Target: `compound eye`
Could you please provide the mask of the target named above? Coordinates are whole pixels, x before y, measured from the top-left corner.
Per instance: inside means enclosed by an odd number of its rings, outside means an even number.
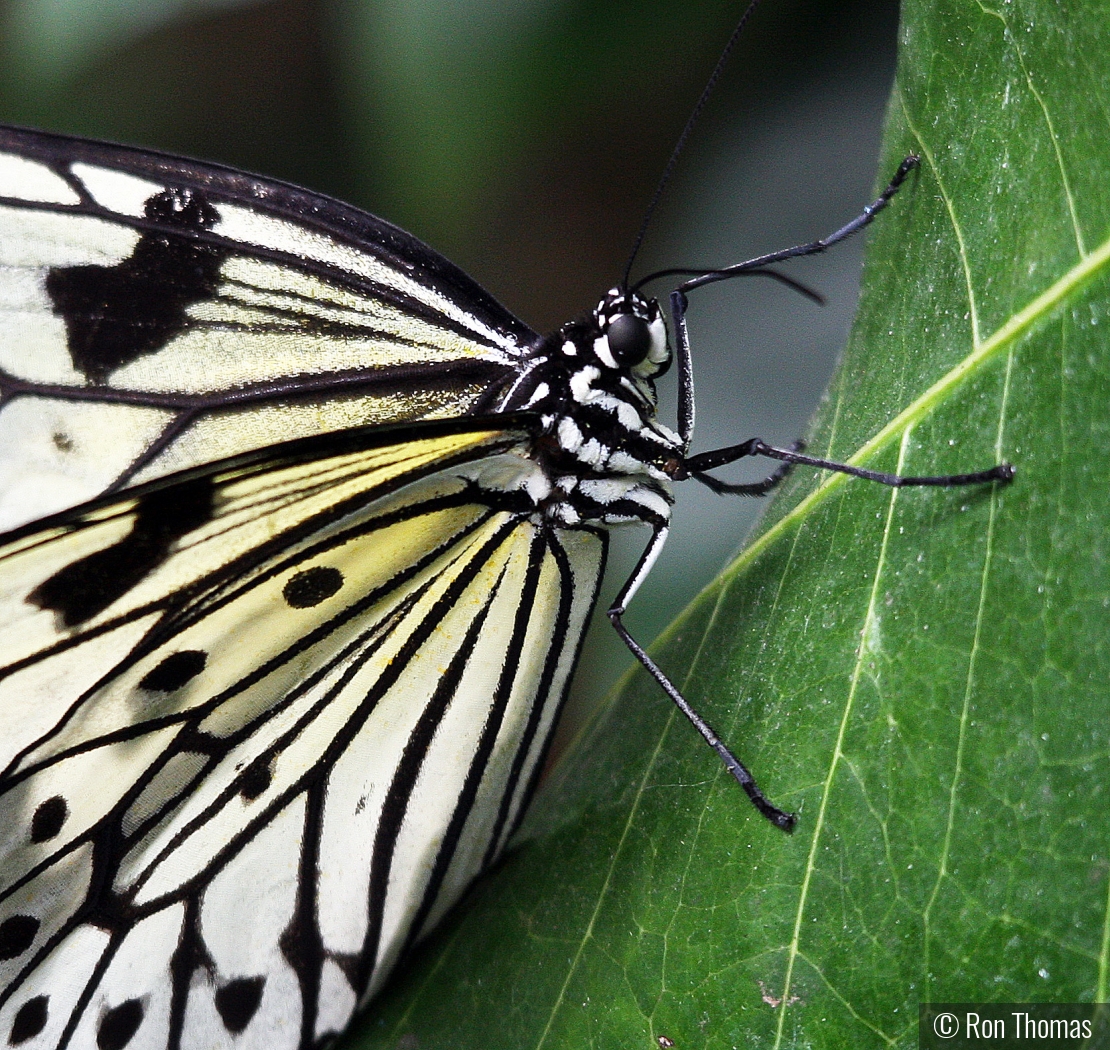
[[[615,317],[609,324],[606,332],[610,351],[616,361],[625,366],[634,367],[646,359],[652,347],[652,338],[648,323],[640,317],[631,313],[623,313]]]

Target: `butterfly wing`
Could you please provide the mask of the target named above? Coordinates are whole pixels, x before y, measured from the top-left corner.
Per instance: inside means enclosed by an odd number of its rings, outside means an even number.
[[[474,421],[343,432],[295,442],[136,488],[9,534],[0,550],[0,844],[0,1036],[23,1047],[307,1047],[343,1027],[354,1009],[378,988],[394,963],[502,849],[527,800],[591,610],[604,557],[604,536],[589,529],[555,530],[533,520],[517,487],[528,479],[529,431],[507,415],[504,426]]]
[[[0,128],[0,462],[0,528],[8,528],[95,496],[110,487],[149,479],[293,437],[361,425],[495,412],[525,365],[535,335],[448,261],[398,228],[331,198],[233,170],[155,153],[28,130]]]

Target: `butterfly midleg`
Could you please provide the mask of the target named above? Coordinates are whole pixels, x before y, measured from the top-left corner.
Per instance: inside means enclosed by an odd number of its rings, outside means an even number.
[[[792,464],[785,464],[762,480],[751,483],[730,483],[721,481],[711,475],[699,473],[693,475],[698,481],[713,491],[722,495],[726,494],[759,497],[766,495],[773,491],[790,472]]]
[[[624,625],[622,618],[629,603],[653,565],[666,540],[668,529],[662,525],[655,525],[651,538],[635,568],[607,611],[608,616],[618,634],[632,653],[709,745],[718,755],[728,770],[741,786],[760,813],[778,827],[788,832],[792,830],[796,820],[795,816],[776,807],[766,798],[750,772],[719,738],[714,731],[694,709],[654,661],[632,636]]]
[[[693,476],[715,491],[727,491],[745,494],[761,494],[747,490],[769,489],[780,480],[784,472],[783,468],[764,481],[750,486],[731,486],[708,476],[704,472],[749,456],[762,456],[783,461],[786,470],[794,464],[803,464],[863,478],[893,487],[920,486],[935,486],[946,487],[979,484],[995,481],[1009,481],[1015,474],[1013,466],[1007,463],[997,464],[987,469],[964,474],[911,476],[875,471],[804,454],[799,448],[784,449],[769,445],[758,438],[753,438],[739,444],[685,458],[681,470],[673,476],[678,480]]]

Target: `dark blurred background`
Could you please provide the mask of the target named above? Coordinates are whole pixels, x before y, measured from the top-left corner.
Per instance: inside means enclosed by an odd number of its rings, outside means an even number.
[[[640,219],[679,132],[744,7],[732,0],[59,0],[0,0],[0,119],[184,153],[283,178],[346,199],[407,228],[455,261],[533,328],[548,330],[590,308],[619,277]],[[827,233],[856,214],[876,185],[879,138],[894,66],[897,11],[895,0],[765,0],[746,31],[668,189],[637,264],[637,273],[673,265],[718,266]],[[689,315],[699,389],[698,450],[757,436],[784,443],[803,435],[855,313],[862,240],[791,268],[829,297],[823,310],[768,281],[733,281],[694,293]],[[757,502],[718,498],[692,482],[681,487],[670,546],[628,617],[635,633],[647,640],[670,621],[738,548],[760,509]],[[575,689],[578,711],[601,694],[629,662],[603,616],[595,624]],[[640,529],[618,534],[606,596],[627,576],[643,538]]]

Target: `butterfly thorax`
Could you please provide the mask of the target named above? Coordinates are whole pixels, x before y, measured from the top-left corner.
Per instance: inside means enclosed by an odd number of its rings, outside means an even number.
[[[504,409],[534,411],[541,415],[542,429],[530,456],[549,482],[537,505],[547,522],[570,526],[593,520],[607,524],[650,522],[660,524],[668,520],[673,499],[669,475],[683,453],[680,438],[657,420],[654,380],[671,362],[664,323],[657,302],[615,289],[609,292],[590,315],[561,327],[537,344],[534,362],[510,394]]]

